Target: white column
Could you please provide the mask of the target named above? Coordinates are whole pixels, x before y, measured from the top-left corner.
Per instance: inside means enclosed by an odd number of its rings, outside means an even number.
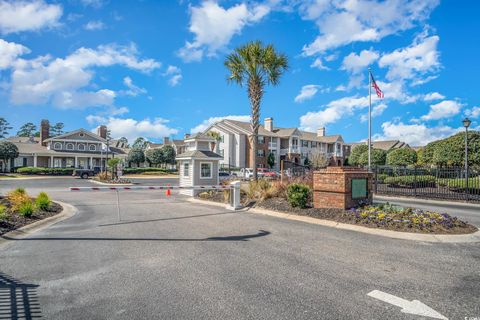
[[[93,157],[90,157],[90,169],[93,169]]]
[[[54,166],[53,160],[53,156],[50,156],[50,168],[53,168]]]
[[[74,167],[77,168],[78,162],[77,156],[75,156],[74,159]]]
[[[36,167],[37,167],[37,156],[38,155],[34,154],[33,162],[33,166]]]

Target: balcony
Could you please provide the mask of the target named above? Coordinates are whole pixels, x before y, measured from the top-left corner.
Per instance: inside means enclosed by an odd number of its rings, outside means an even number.
[[[289,148],[289,153],[300,153],[300,148],[297,146],[293,146]]]
[[[268,147],[270,150],[277,149],[277,142],[269,142]]]

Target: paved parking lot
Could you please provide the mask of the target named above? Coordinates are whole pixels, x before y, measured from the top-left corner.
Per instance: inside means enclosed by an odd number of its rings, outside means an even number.
[[[51,319],[359,319],[428,319],[417,315],[402,313],[401,308],[368,296],[369,291],[378,290],[408,300],[419,300],[448,318],[480,317],[480,244],[425,243],[391,239],[244,212],[233,212],[217,207],[188,203],[185,198],[177,195],[166,197],[162,191],[130,191],[121,193],[122,221],[118,221],[115,194],[107,192],[77,193],[61,191],[68,186],[92,186],[90,181],[60,179],[0,181],[0,193],[20,185],[33,193],[41,189],[50,193],[53,198],[72,204],[79,209],[76,215],[23,239],[0,245],[0,305],[12,304],[11,298],[1,292],[2,288],[17,288],[19,305],[25,300],[31,299],[30,315]],[[174,184],[176,181],[142,181],[142,184]]]

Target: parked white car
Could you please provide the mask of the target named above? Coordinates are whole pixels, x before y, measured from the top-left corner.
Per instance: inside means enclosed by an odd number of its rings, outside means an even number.
[[[242,179],[246,179],[247,180],[252,178],[253,176],[253,169],[251,168],[241,168],[240,170],[234,173],[234,175]]]

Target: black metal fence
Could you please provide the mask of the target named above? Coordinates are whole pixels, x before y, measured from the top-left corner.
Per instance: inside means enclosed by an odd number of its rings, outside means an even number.
[[[308,166],[301,165],[291,161],[283,160],[283,173],[288,177],[303,177],[309,174],[310,170]]]
[[[425,167],[405,167],[379,166],[372,168],[374,179],[374,193],[381,195],[392,195],[407,196],[431,199],[438,199],[455,200],[475,202],[480,202],[480,172],[476,169],[465,170],[463,167],[441,167],[437,168]]]

